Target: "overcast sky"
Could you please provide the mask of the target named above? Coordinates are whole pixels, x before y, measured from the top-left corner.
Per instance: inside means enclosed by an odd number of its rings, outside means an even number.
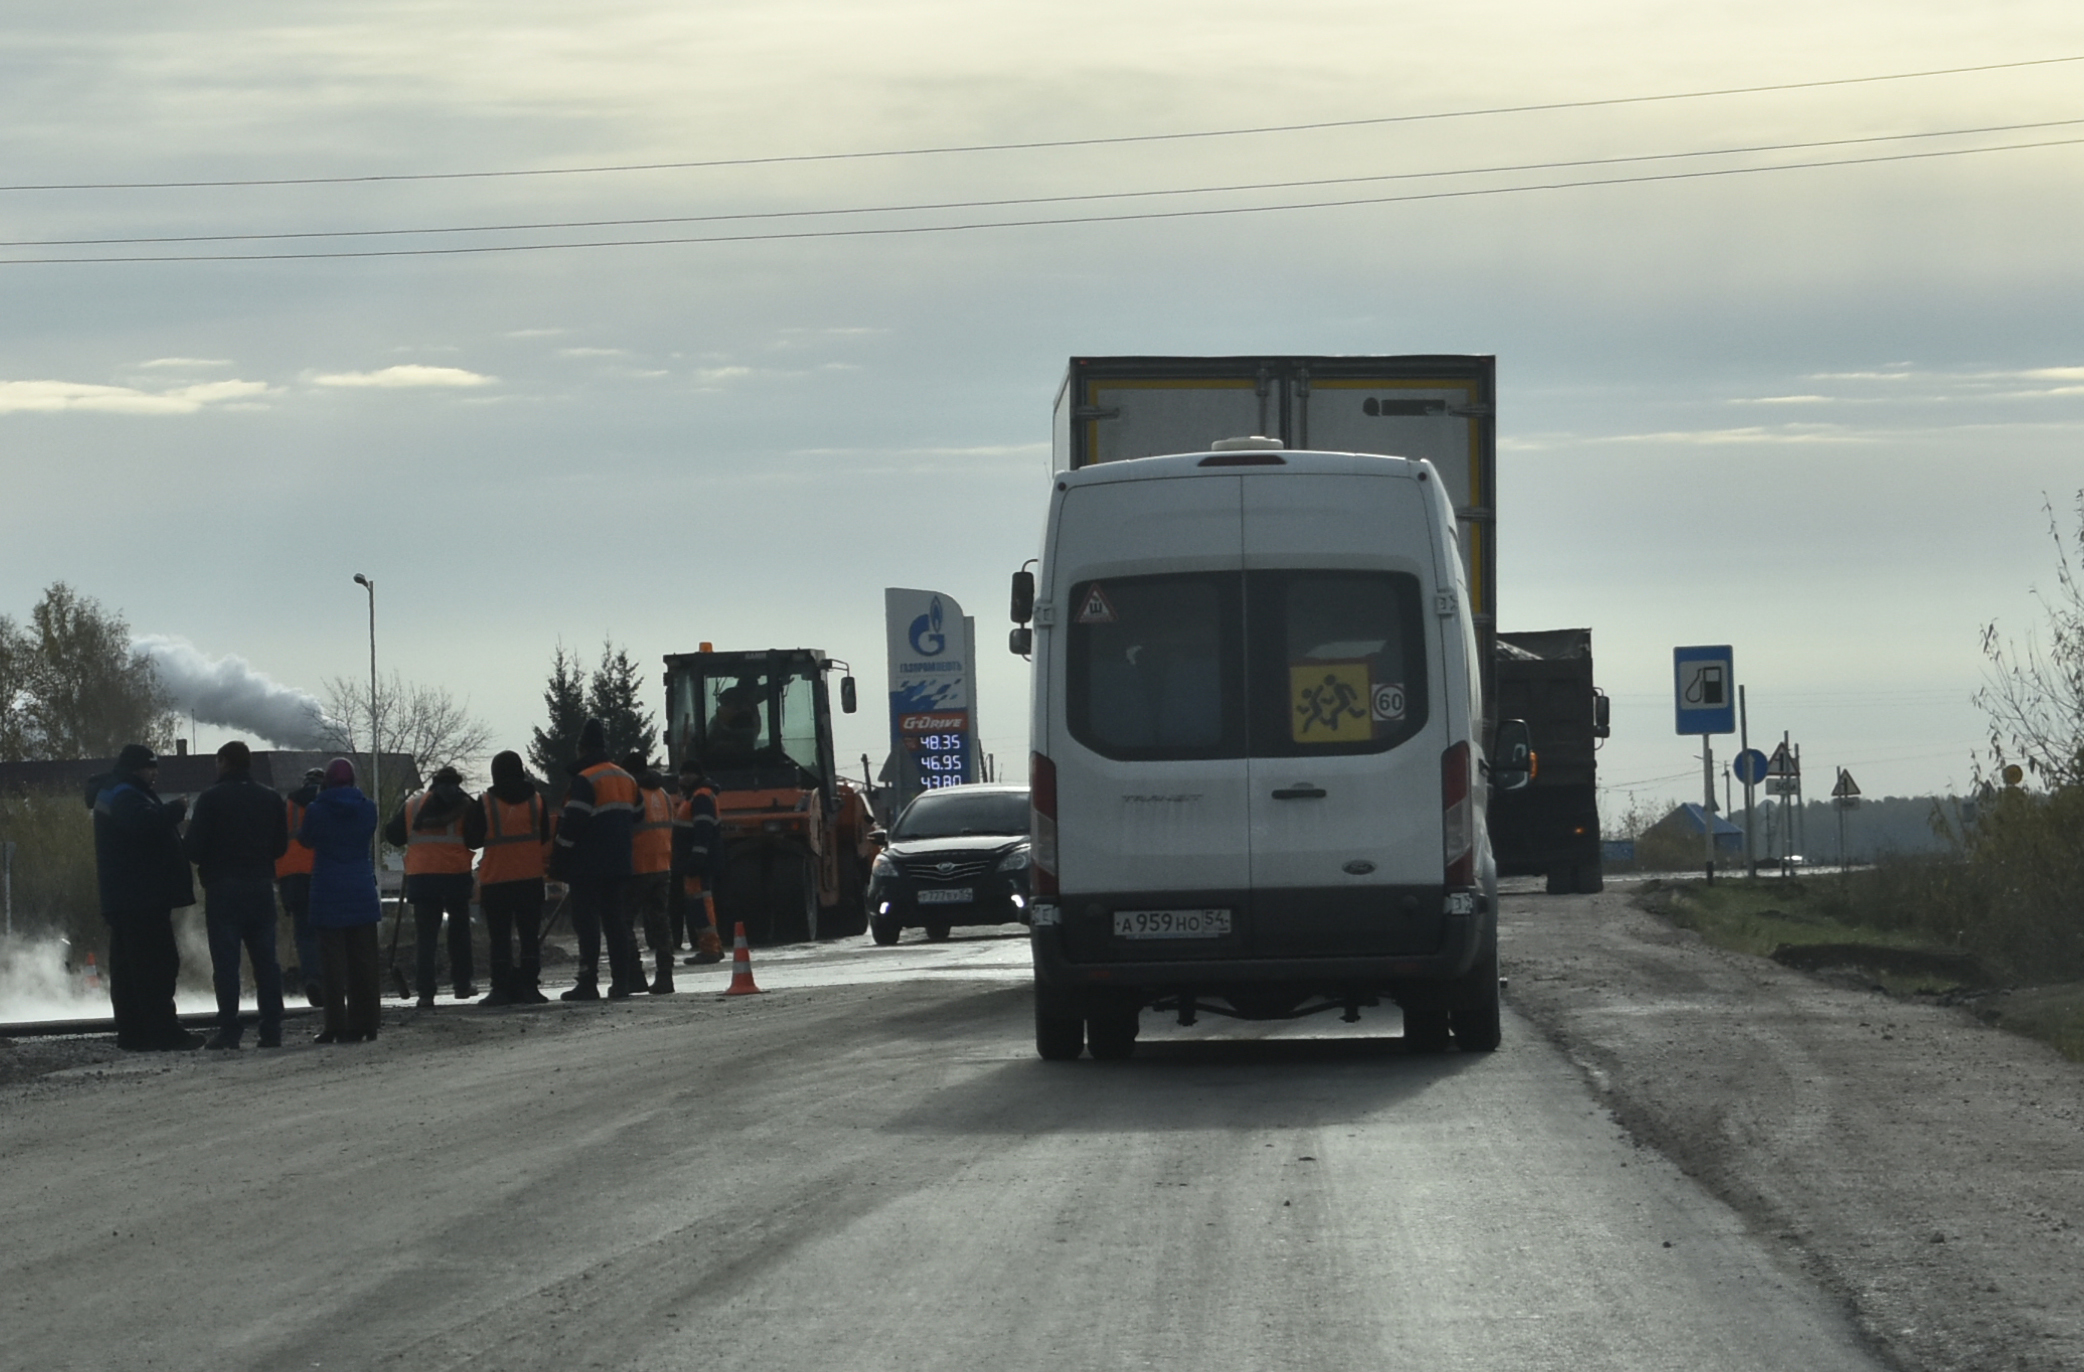
[[[854,663],[872,705],[842,728],[841,753],[883,755],[881,589],[894,584],[946,590],[980,620],[984,746],[1016,770],[1025,751],[1026,669],[1001,651],[1006,575],[1035,552],[1046,498],[1048,411],[1070,354],[1487,352],[1500,359],[1500,614],[1505,629],[1590,625],[1616,722],[1603,777],[1637,799],[1698,798],[1697,744],[1671,732],[1671,647],[1733,642],[1756,738],[1792,731],[1814,775],[1844,764],[1874,796],[1963,785],[1978,742],[1979,626],[2025,633],[2053,566],[2043,493],[2064,513],[2084,479],[2083,144],[1889,162],[1237,215],[923,233],[321,260],[0,265],[0,612],[20,617],[54,579],[118,607],[140,633],[174,635],[306,689],[366,669],[365,602],[352,573],[376,578],[382,663],[465,696],[507,746],[524,742],[557,643],[591,657],[607,635],[646,662],[696,646],[815,646]],[[2084,55],[2084,11],[2073,3],[1293,4],[635,3],[201,3],[130,10],[119,32],[93,6],[14,0],[0,17],[0,183],[13,186],[533,170],[1180,133],[1820,81]],[[0,191],[6,242],[419,229],[816,211],[1439,173],[1400,181],[1081,203],[592,228],[113,246],[0,246],[0,259],[414,249],[912,226],[1391,196],[2084,139],[2084,125],[1896,138],[2084,119],[2084,61],[1924,79],[1219,138],[613,173],[261,187]],[[1476,169],[1798,144],[1826,147],[1520,172]]]

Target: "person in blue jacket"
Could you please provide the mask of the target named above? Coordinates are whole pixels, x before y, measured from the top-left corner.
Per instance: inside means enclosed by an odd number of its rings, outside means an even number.
[[[172,909],[195,904],[191,869],[182,850],[179,828],[186,811],[185,801],[162,802],[155,789],[159,759],[148,746],[134,743],[122,748],[114,772],[93,777],[85,786],[85,802],[92,812],[101,912],[109,927],[109,983],[118,1047],[136,1052],[199,1049],[204,1039],[181,1029],[173,1002],[180,962],[171,920]]]
[[[334,758],[325,771],[323,785],[306,810],[297,838],[314,852],[308,915],[320,938],[324,975],[322,1031],[313,1040],[318,1043],[351,1043],[376,1039],[380,1022],[380,986],[377,930],[382,915],[371,847],[379,818],[375,804],[357,788],[354,765],[346,758]]]

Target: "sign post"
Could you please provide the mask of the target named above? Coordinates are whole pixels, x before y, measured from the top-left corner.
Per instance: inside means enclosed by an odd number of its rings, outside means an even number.
[[[1845,768],[1839,768],[1837,782],[1831,794],[1837,813],[1841,878],[1847,866],[1846,820],[1848,812],[1857,807],[1860,802],[1861,792],[1851,774]]]
[[[1703,820],[1704,834],[1704,863],[1706,879],[1711,885],[1714,878],[1715,838],[1713,823],[1716,811],[1711,735],[1737,733],[1733,677],[1733,650],[1729,645],[1674,648],[1675,732],[1685,735],[1701,736],[1704,784]]]

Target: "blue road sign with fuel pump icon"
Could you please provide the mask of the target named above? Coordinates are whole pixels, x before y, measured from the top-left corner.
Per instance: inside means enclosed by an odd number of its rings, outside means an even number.
[[[1674,649],[1676,732],[1682,735],[1730,734],[1737,731],[1732,649],[1729,645],[1680,647]]]

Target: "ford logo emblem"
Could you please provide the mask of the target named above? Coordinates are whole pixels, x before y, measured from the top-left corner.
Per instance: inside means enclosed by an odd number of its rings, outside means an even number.
[[[1373,873],[1376,869],[1376,864],[1370,861],[1362,859],[1357,859],[1344,864],[1343,871],[1353,876],[1363,876]]]

